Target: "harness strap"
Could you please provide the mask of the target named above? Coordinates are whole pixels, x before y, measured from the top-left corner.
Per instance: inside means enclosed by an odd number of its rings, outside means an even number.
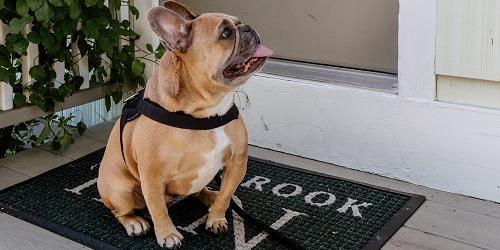
[[[159,123],[178,128],[194,130],[211,130],[223,126],[232,121],[239,118],[239,111],[235,103],[224,115],[206,118],[196,118],[183,112],[171,112],[165,109],[158,104],[148,99],[144,99],[144,89],[125,100],[125,102],[120,119],[120,144],[122,156],[126,164],[125,155],[124,157],[123,134],[124,128],[127,123],[137,118],[141,115],[143,115]]]
[[[260,229],[268,233],[269,235],[282,244],[287,247],[294,250],[305,250],[305,248],[293,239],[286,236],[271,227],[265,223],[261,221],[244,211],[241,207],[237,205],[233,198],[231,198],[230,203],[230,208],[234,211],[242,218],[246,221]],[[221,187],[221,178],[218,173],[214,178],[215,182]]]

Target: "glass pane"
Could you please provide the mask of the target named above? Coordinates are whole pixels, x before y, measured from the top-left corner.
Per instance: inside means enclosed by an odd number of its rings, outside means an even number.
[[[392,73],[397,73],[397,40],[398,0],[315,0],[311,1],[299,0],[178,0],[191,8],[195,13],[214,12],[222,12],[237,16],[245,23],[252,25],[261,35],[265,44],[273,49],[277,58],[354,68]]]

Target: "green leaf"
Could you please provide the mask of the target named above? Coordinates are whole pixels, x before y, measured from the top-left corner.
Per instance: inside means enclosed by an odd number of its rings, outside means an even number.
[[[9,71],[1,67],[0,68],[0,82],[9,82],[10,78],[9,75]]]
[[[78,39],[77,44],[80,51],[81,55],[86,55],[88,50],[89,50],[89,46],[87,42],[86,43],[85,39]]]
[[[97,41],[99,48],[103,50],[109,56],[111,56],[113,53],[114,44],[106,37],[104,36],[100,36],[100,37]]]
[[[48,137],[50,134],[50,132],[49,123],[47,123],[42,130],[36,141],[36,144],[40,144],[44,142]]]
[[[6,67],[7,68],[11,67],[10,54],[5,46],[6,45],[0,45],[0,66]]]
[[[33,21],[33,17],[28,15],[27,16],[23,16],[21,19],[17,18],[13,18],[9,23],[9,33],[16,34],[20,33],[24,28],[26,24],[31,22]]]
[[[84,79],[82,76],[74,76],[73,81],[72,79],[73,86],[74,84],[74,89],[73,89],[75,92],[80,89],[81,86],[83,85]]]
[[[35,65],[30,69],[29,73],[32,78],[38,81],[43,79],[47,77],[47,75],[46,70],[42,67],[44,66],[39,65]]]
[[[31,31],[27,36],[28,41],[35,44],[39,44],[41,42],[41,38],[38,32],[34,31]]]
[[[121,90],[117,90],[113,92],[112,93],[112,97],[115,104],[117,104],[121,102],[123,94]]]
[[[61,150],[63,150],[63,151],[67,149],[71,143],[71,135],[68,133],[64,133],[63,137],[60,140]]]
[[[56,136],[59,138],[57,139],[61,139],[64,135],[65,133],[64,129],[60,129],[57,133]],[[59,122],[63,119],[62,116],[59,120],[58,118],[58,122]],[[59,126],[57,127],[61,127],[63,126]]]
[[[26,1],[27,0],[17,0],[16,3],[16,9],[17,13],[23,16],[27,15],[29,11],[29,7]]]
[[[105,8],[101,8],[97,10],[98,23],[102,25],[103,26],[108,26],[112,18],[111,14],[109,10],[110,9]]]
[[[16,53],[20,55],[24,54],[29,44],[28,40],[24,38],[25,37],[19,34],[7,34],[6,41],[6,45],[16,52]]]
[[[137,20],[139,17],[139,13],[138,9],[134,6],[133,5],[129,5],[129,10],[135,17]]]
[[[42,38],[42,45],[48,50],[52,50],[50,49],[54,48],[54,39],[50,33],[48,34],[46,34],[46,36]]]
[[[145,66],[145,64],[139,60],[138,59],[134,59],[132,62],[132,73],[135,75],[141,75],[143,73]]]
[[[60,142],[57,140],[53,140],[51,144],[51,146],[52,150],[56,150],[56,151],[60,149],[61,147]]]
[[[122,20],[124,21],[120,22],[120,25],[125,28],[129,28],[130,26],[130,21],[126,20]]]
[[[111,99],[109,95],[106,95],[105,98],[105,106],[107,111],[110,111],[111,105]]]
[[[164,54],[166,52],[166,48],[164,47],[162,43],[160,43],[157,48],[155,52],[155,57],[156,59],[160,59]]]
[[[110,9],[114,9],[116,10],[120,9],[121,5],[121,0],[108,0],[109,5]]]
[[[146,48],[149,52],[153,52],[154,50],[153,51],[153,46],[149,43],[146,44]]]
[[[49,19],[53,17],[54,14],[51,6],[50,6],[45,0],[40,8],[38,8],[35,12],[35,18],[43,23],[48,24]]]
[[[17,106],[17,108],[25,106],[26,102],[26,96],[21,93],[15,93],[13,101],[16,108]]]
[[[90,7],[96,4],[99,0],[85,0],[85,5],[88,7]]]
[[[75,23],[72,19],[68,18],[66,18],[58,24],[61,31],[64,35],[71,35],[75,29]]]
[[[49,2],[54,6],[58,7],[62,7],[63,5],[63,1],[61,0],[48,0],[48,2]]]
[[[68,7],[66,6],[62,6],[64,7],[56,7],[53,9],[54,13],[54,19],[59,22],[61,23],[57,24],[55,25],[58,25],[63,24],[60,22],[68,16]]]
[[[98,39],[99,35],[99,27],[95,22],[91,21],[87,21],[83,26],[82,30],[84,34],[92,38],[97,39]]]
[[[79,1],[72,1],[69,7],[69,13],[68,13],[71,18],[75,20],[76,19],[78,19],[81,14],[81,10],[80,3]]]
[[[27,4],[31,10],[35,11],[36,10],[42,6],[42,4],[46,1],[42,0],[26,0]]]
[[[76,127],[79,134],[82,135],[83,135],[87,128],[86,124],[82,121],[84,120],[82,120],[78,122]]]

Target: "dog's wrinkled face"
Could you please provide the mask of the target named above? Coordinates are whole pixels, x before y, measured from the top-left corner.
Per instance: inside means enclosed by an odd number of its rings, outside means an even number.
[[[164,2],[164,7],[156,7],[148,12],[148,19],[153,30],[159,37],[166,47],[182,59],[185,64],[197,74],[201,74],[214,83],[235,86],[242,84],[256,72],[261,69],[267,57],[272,56],[272,51],[260,44],[260,38],[256,31],[249,26],[241,23],[237,18],[229,15],[217,13],[209,13],[196,16],[183,5],[173,1]]]

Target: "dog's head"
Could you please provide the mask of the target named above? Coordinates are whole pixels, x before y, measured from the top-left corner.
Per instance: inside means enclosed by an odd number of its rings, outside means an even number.
[[[155,7],[148,12],[148,19],[152,29],[159,37],[162,43],[181,60],[192,71],[200,77],[206,78],[216,84],[230,86],[237,86],[243,83],[262,67],[267,57],[272,56],[272,51],[260,44],[260,38],[257,32],[251,27],[240,22],[236,17],[219,13],[208,13],[197,16],[183,5],[173,1],[166,1],[163,7]]]

